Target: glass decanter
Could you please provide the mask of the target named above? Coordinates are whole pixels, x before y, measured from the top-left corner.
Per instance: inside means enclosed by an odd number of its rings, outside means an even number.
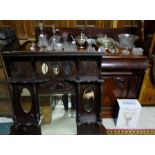
[[[43,24],[41,23],[39,23],[39,27],[40,33],[38,37],[38,43],[37,44],[39,48],[44,48],[48,46],[48,40],[46,35],[44,34],[43,29]]]
[[[59,29],[56,29],[54,23],[52,26],[52,31],[53,35],[52,36],[49,40],[49,43],[52,48],[53,46],[53,50],[56,51],[62,51],[61,35],[59,35]]]

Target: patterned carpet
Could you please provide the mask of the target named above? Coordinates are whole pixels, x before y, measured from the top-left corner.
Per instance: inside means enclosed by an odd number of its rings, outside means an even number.
[[[155,129],[106,129],[105,134],[106,135],[155,135]]]

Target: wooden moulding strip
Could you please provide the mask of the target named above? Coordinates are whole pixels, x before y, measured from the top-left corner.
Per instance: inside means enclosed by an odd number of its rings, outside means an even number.
[[[155,135],[155,129],[106,129],[106,130],[105,134],[108,135]]]

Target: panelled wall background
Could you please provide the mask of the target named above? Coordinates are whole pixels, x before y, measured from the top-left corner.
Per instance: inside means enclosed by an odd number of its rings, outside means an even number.
[[[107,28],[116,28],[130,26],[137,26],[142,22],[135,20],[1,20],[0,23],[0,27],[10,27],[15,28],[17,35],[19,38],[20,39],[33,39],[34,37],[34,30],[36,25],[37,27],[39,22],[43,22],[44,26],[52,26],[52,24],[55,24],[56,28],[65,28],[82,27],[90,27]]]

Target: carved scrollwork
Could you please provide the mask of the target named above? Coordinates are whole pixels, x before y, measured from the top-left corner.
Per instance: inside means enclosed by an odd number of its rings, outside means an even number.
[[[23,77],[23,78],[32,76],[32,68],[31,63],[27,62],[16,62],[18,63],[13,63],[12,72],[11,70],[13,77]]]
[[[92,76],[90,75],[95,76],[98,74],[98,70],[97,63],[96,61],[81,61],[80,64],[80,68],[79,66],[80,70],[80,75],[85,76]]]
[[[114,80],[112,81],[115,81],[118,86],[122,89],[124,84],[125,78],[121,76],[117,77],[119,76],[111,78]]]

